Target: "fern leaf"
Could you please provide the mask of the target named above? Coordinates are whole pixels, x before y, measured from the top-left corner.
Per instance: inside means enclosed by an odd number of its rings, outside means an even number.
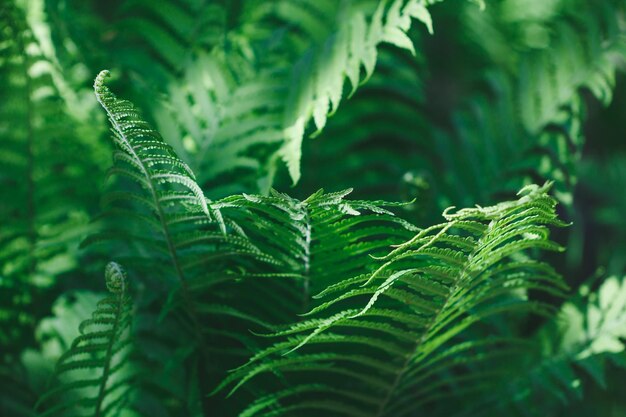
[[[468,398],[466,410],[450,412],[454,415],[463,416],[476,416],[491,415],[495,412],[513,415],[537,416],[558,410],[567,404],[583,398],[583,373],[600,386],[606,388],[605,374],[608,363],[621,367],[625,366],[619,356],[626,350],[623,341],[626,325],[626,286],[623,279],[612,276],[603,281],[597,291],[590,291],[591,281],[583,285],[579,293],[564,304],[555,318],[543,326],[534,336],[532,345],[527,348],[517,363],[511,366],[504,379],[496,378],[492,383],[492,387],[481,396]]]
[[[107,265],[105,273],[105,280],[110,296],[100,301],[91,318],[80,323],[80,334],[72,343],[71,348],[58,359],[54,379],[58,384],[52,387],[39,399],[40,416],[109,416],[118,415],[131,400],[132,388],[132,375],[128,366],[131,349],[130,332],[132,303],[128,293],[128,284],[125,271],[117,264],[112,262]]]
[[[0,90],[3,99],[0,105],[0,193],[11,198],[4,198],[0,205],[0,216],[3,220],[0,236],[0,344],[3,352],[13,356],[15,348],[32,342],[34,323],[45,314],[46,309],[36,307],[45,303],[44,293],[55,284],[57,275],[73,274],[79,256],[72,249],[89,230],[88,218],[95,208],[93,203],[97,190],[96,185],[102,173],[94,155],[101,150],[94,129],[78,139],[77,133],[79,126],[69,114],[55,84],[53,63],[43,54],[43,47],[34,35],[23,10],[12,0],[0,4],[0,24],[3,28],[0,37],[0,76],[3,80]]]
[[[524,8],[517,9],[502,19],[504,11],[497,6],[483,13],[468,7],[468,30],[476,40],[489,54],[495,65],[485,79],[487,94],[481,93],[469,98],[463,109],[452,117],[455,128],[454,138],[438,137],[439,146],[454,150],[445,156],[446,170],[459,171],[445,188],[451,190],[445,194],[458,193],[462,205],[484,200],[497,195],[510,195],[524,183],[535,182],[539,178],[555,182],[555,194],[566,207],[571,207],[574,188],[577,182],[577,168],[585,141],[582,128],[586,115],[582,91],[588,91],[605,106],[609,104],[616,74],[624,70],[626,46],[619,7],[608,2],[601,5],[583,0],[569,4],[553,5],[554,12],[529,19]],[[528,45],[529,39],[522,36],[516,48],[524,52],[513,54],[496,52],[502,48],[512,49],[510,39],[505,46],[501,44],[503,37],[515,38],[511,32],[522,32],[528,24],[535,24],[546,39],[539,45]],[[481,170],[481,175],[465,175]]]
[[[115,136],[114,166],[110,173],[111,179],[120,179],[106,199],[108,206],[102,219],[107,228],[89,240],[117,253],[123,247],[136,248],[124,251],[125,262],[146,275],[156,261],[162,265],[159,271],[151,273],[153,280],[169,291],[168,302],[161,308],[164,317],[173,313],[172,320],[182,320],[206,360],[212,352],[220,361],[212,361],[207,373],[221,375],[226,364],[235,364],[259,345],[246,333],[251,328],[258,332],[271,330],[271,324],[284,323],[308,305],[312,292],[334,282],[341,273],[361,274],[368,270],[368,254],[381,254],[385,247],[408,238],[413,227],[383,207],[394,205],[382,202],[351,201],[345,198],[350,191],[331,193],[320,191],[303,202],[275,192],[268,196],[234,196],[211,203],[204,199],[191,171],[148,125],[142,121],[129,103],[116,99],[102,83],[105,72],[96,81],[96,91],[111,120]],[[341,268],[330,269],[327,265],[342,262]]]
[[[379,3],[373,12],[354,6],[342,15],[340,27],[319,50],[305,55],[295,66],[291,82],[294,87],[291,91],[284,122],[285,142],[279,150],[279,154],[286,164],[294,184],[300,180],[300,165],[302,141],[309,120],[313,119],[318,132],[322,130],[326,124],[327,113],[335,113],[340,102],[345,78],[350,78],[353,93],[361,82],[361,67],[365,68],[365,80],[372,75],[377,59],[377,49],[380,43],[390,43],[414,53],[413,44],[406,34],[411,25],[411,19],[416,18],[425,22],[432,32],[432,23],[424,2],[420,0],[406,2],[395,0],[388,9],[385,1]]]
[[[324,386],[335,392],[329,412],[339,415],[348,407],[361,415],[410,415],[430,401],[429,391],[419,388],[419,381],[444,370],[453,371],[457,363],[472,362],[471,358],[451,354],[458,349],[451,341],[471,325],[491,315],[520,309],[545,314],[550,310],[545,305],[500,297],[511,290],[534,288],[562,295],[566,287],[558,276],[547,265],[522,255],[526,249],[560,250],[559,246],[548,240],[546,225],[562,225],[554,213],[555,201],[545,193],[549,187],[531,186],[521,191],[519,200],[484,208],[466,209],[444,214],[448,222],[424,230],[379,259],[378,267],[362,278],[338,283],[309,314],[312,318],[291,328],[278,337],[283,340],[252,358],[248,363],[234,371],[221,385],[221,389],[239,380],[232,392],[262,377],[265,384],[275,383],[272,378],[263,376],[270,371],[296,386],[300,383]],[[293,415],[290,409],[311,412],[320,398],[313,392],[295,393],[282,395],[276,415]],[[357,349],[364,357],[344,356],[342,345]],[[369,329],[366,323],[375,319],[386,326]],[[351,391],[359,394],[359,398],[347,398],[340,392]],[[261,400],[274,404],[273,393]],[[468,352],[479,347],[475,342],[469,344]],[[375,406],[362,398],[375,399]],[[364,322],[360,326],[349,324],[354,321]],[[405,337],[390,337],[401,332]],[[323,350],[316,345],[327,345]]]

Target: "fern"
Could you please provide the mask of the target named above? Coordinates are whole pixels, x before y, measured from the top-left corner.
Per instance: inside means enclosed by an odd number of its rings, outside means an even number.
[[[76,247],[86,232],[89,214],[94,211],[93,200],[101,171],[94,153],[100,150],[90,134],[75,142],[68,139],[76,135],[79,128],[73,119],[68,115],[53,81],[51,63],[42,55],[42,48],[32,34],[21,9],[11,2],[3,2],[0,11],[2,30],[0,45],[0,72],[3,81],[0,90],[3,99],[0,105],[0,134],[2,138],[0,193],[11,198],[3,198],[0,204],[0,216],[4,220],[0,234],[0,346],[8,355],[16,346],[31,343],[33,323],[47,312],[43,304],[46,291],[55,285],[57,276],[72,273],[77,263]],[[65,158],[78,156],[84,157],[69,161]],[[56,194],[64,194],[64,199],[58,199]]]
[[[573,189],[577,182],[576,167],[581,157],[584,140],[581,126],[585,116],[585,106],[580,95],[582,90],[588,90],[605,105],[609,105],[616,72],[624,69],[624,33],[619,21],[618,7],[604,3],[601,7],[582,0],[570,9],[555,11],[553,19],[540,22],[547,44],[514,56],[518,59],[486,77],[489,95],[473,97],[465,110],[454,116],[455,138],[439,137],[440,146],[448,149],[463,148],[462,153],[445,155],[445,169],[458,172],[447,186],[455,190],[445,193],[476,197],[462,202],[467,204],[490,199],[488,193],[495,193],[495,200],[512,193],[524,182],[533,182],[541,178],[557,181],[555,192],[562,202],[571,206]],[[502,6],[503,11],[499,12],[495,6],[494,11],[471,19],[477,42],[489,49],[497,37],[484,37],[485,33],[504,32],[511,29],[504,22],[495,22],[496,13],[508,13],[507,18],[514,22],[526,13],[524,8],[515,9],[511,6]],[[473,181],[465,173],[483,169],[482,175],[472,175]],[[478,168],[479,161],[487,161],[486,169]],[[470,7],[469,14],[476,14]]]
[[[508,415],[531,416],[543,415],[551,410],[556,411],[564,405],[583,398],[584,393],[583,374],[606,390],[606,368],[609,363],[623,368],[625,364],[622,357],[625,347],[622,341],[626,327],[626,310],[624,304],[624,279],[610,277],[603,281],[597,291],[590,292],[589,284],[583,285],[579,293],[562,306],[557,316],[538,331],[523,360],[512,366],[507,379],[495,379],[487,395],[467,400],[468,407],[462,411],[449,411],[452,415],[465,416],[480,416],[504,413]]]
[[[337,187],[353,187],[360,198],[371,198],[397,199],[400,194],[406,202],[417,196],[415,204],[404,207],[410,209],[422,208],[427,205],[427,194],[414,194],[415,190],[409,189],[410,175],[418,176],[431,164],[430,159],[436,156],[436,150],[426,143],[420,143],[419,138],[428,134],[430,129],[423,113],[425,94],[422,78],[426,70],[420,60],[422,52],[418,45],[417,58],[393,48],[382,48],[378,56],[377,69],[365,85],[361,87],[351,99],[345,110],[339,112],[330,119],[323,132],[316,139],[303,143],[302,176],[300,185],[301,193],[316,189],[322,184],[333,184]],[[412,36],[413,43],[420,45],[419,38]],[[383,101],[386,106],[378,106]]]
[[[421,20],[432,30],[432,23],[426,7],[430,2],[420,0],[329,2],[303,1],[298,2],[282,1],[271,5],[253,2],[237,7],[214,5],[215,13],[201,12],[214,17],[217,23],[212,27],[224,27],[224,44],[217,41],[217,35],[203,35],[209,25],[201,25],[202,17],[195,19],[196,29],[190,21],[194,4],[183,5],[173,1],[158,9],[138,1],[129,10],[139,11],[140,17],[121,22],[124,32],[134,34],[150,44],[171,45],[163,50],[175,55],[159,57],[156,63],[140,64],[136,69],[147,81],[142,94],[165,91],[174,98],[174,107],[146,102],[159,129],[181,157],[197,172],[200,184],[223,185],[225,177],[230,188],[212,195],[222,196],[236,191],[232,173],[250,175],[260,169],[264,177],[251,179],[243,191],[258,190],[266,193],[274,181],[279,157],[286,162],[293,182],[299,179],[301,147],[309,122],[313,121],[318,132],[325,126],[327,114],[335,112],[342,98],[345,79],[349,79],[353,91],[373,73],[380,45],[386,42],[415,53],[407,34],[413,18]],[[205,36],[211,40],[196,48],[187,40],[190,36],[198,42]],[[133,55],[133,63],[150,61]],[[324,33],[312,33],[312,28],[323,29]],[[289,41],[277,44],[276,36]],[[155,21],[165,22],[164,27],[155,26]],[[231,164],[221,164],[226,155]],[[238,23],[229,26],[229,19]],[[299,42],[291,42],[302,35]],[[123,62],[122,67],[131,68]]]
[[[386,2],[380,2],[372,15],[360,7],[346,7],[347,11],[340,10],[341,25],[319,49],[305,54],[301,60],[295,64],[291,81],[294,87],[289,90],[289,97],[284,118],[285,141],[278,153],[286,163],[292,182],[297,183],[300,177],[300,166],[302,139],[309,120],[314,120],[318,132],[325,126],[328,113],[336,111],[340,101],[345,77],[349,79],[354,91],[361,81],[361,68],[365,67],[365,79],[369,78],[373,72],[377,58],[377,49],[380,43],[387,42],[414,53],[413,45],[406,33],[411,25],[411,18],[416,18],[427,24],[432,32],[432,22],[424,1],[410,1],[406,3],[396,0],[387,9]]]
[[[448,2],[425,0],[163,0],[126,0],[105,6],[96,0],[5,0],[0,7],[0,195],[0,386],[0,415],[299,416],[459,416],[622,415],[624,411],[624,283],[623,230],[620,212],[624,147],[616,129],[623,119],[624,1],[616,0]],[[133,277],[132,308],[126,284],[97,306],[92,274],[110,260],[126,266]],[[116,98],[101,72],[91,89],[92,73],[112,67],[114,91],[138,105]],[[550,236],[558,225],[556,200],[573,226]],[[104,142],[105,114],[112,129],[113,142]],[[124,277],[114,262],[107,270],[109,277]],[[579,293],[560,305],[569,285]],[[113,165],[102,182],[103,167],[109,164],[113,148]],[[561,250],[567,248],[566,257],[544,252]]]
[[[345,275],[357,275],[369,269],[369,260],[365,255],[375,256],[383,253],[389,245],[400,242],[408,237],[416,227],[396,217],[383,206],[394,206],[394,204],[377,201],[348,200],[346,196],[353,190],[329,193],[320,190],[303,201],[299,201],[286,195],[274,191],[270,196],[256,196],[250,195],[234,196],[218,201],[220,207],[236,208],[228,213],[246,232],[247,238],[280,262],[282,270],[302,280],[305,304],[309,302],[310,294],[340,280]]]
[[[210,285],[211,281],[221,282],[224,272],[238,255],[263,261],[262,253],[244,239],[226,233],[226,224],[221,215],[204,196],[190,169],[148,124],[141,119],[136,109],[129,102],[117,99],[103,83],[108,71],[102,71],[96,79],[94,87],[98,100],[106,111],[113,128],[115,147],[114,157],[115,163],[108,174],[120,180],[104,199],[105,209],[102,226],[103,231],[90,237],[85,243],[104,243],[103,250],[126,248],[116,259],[124,262],[140,275],[146,276],[155,263],[161,265],[159,273],[153,273],[149,284],[158,288],[157,294],[170,300],[160,307],[162,317],[175,312],[173,319],[186,330],[185,340],[195,348],[191,351],[200,359],[200,369],[210,373],[211,365],[207,342],[196,303],[189,288],[191,280],[202,278]],[[204,267],[209,262],[214,262],[213,269]]]
[[[281,415],[306,414],[321,410],[336,414],[365,415],[408,415],[430,401],[432,385],[422,387],[421,382],[444,370],[451,371],[457,365],[480,359],[480,355],[472,359],[471,352],[484,343],[476,341],[457,345],[447,344],[473,323],[491,315],[521,308],[546,314],[546,306],[513,298],[507,300],[501,296],[515,289],[533,288],[561,295],[565,287],[557,274],[546,264],[520,255],[522,251],[530,248],[558,250],[559,246],[549,241],[546,225],[561,225],[554,212],[555,201],[545,194],[547,187],[532,186],[522,190],[519,200],[491,207],[461,210],[456,213],[443,213],[448,222],[425,229],[380,259],[376,271],[346,279],[328,287],[318,296],[325,300],[310,311],[312,318],[274,334],[280,341],[256,355],[246,364],[235,371],[221,384],[220,389],[238,380],[231,393],[252,379],[271,372],[291,382],[289,389],[268,394],[252,404],[242,415]],[[343,353],[346,346],[359,349],[359,355]]]
[[[91,319],[82,322],[80,326],[81,334],[74,340],[70,349],[59,359],[54,376],[59,385],[51,387],[49,391],[39,399],[40,416],[72,415],[99,416],[109,416],[118,415],[130,401],[132,390],[132,377],[128,364],[131,348],[130,333],[132,303],[128,293],[128,284],[126,274],[117,263],[109,263],[106,268],[105,277],[107,288],[111,295],[99,302],[97,309],[93,313]]]
[[[169,292],[168,303],[161,307],[162,315],[170,314],[187,329],[210,375],[219,375],[227,364],[233,365],[260,347],[246,332],[250,328],[267,331],[269,323],[287,322],[310,303],[310,291],[336,281],[340,272],[361,273],[368,269],[368,253],[377,254],[388,245],[406,240],[413,227],[383,208],[384,202],[350,201],[344,198],[350,191],[326,194],[321,191],[300,202],[278,192],[269,197],[247,195],[230,197],[214,202],[205,199],[190,170],[148,125],[142,121],[130,103],[116,99],[103,83],[105,71],[95,81],[96,94],[108,113],[114,130],[116,147],[111,175],[130,179],[130,185],[118,181],[105,198],[106,210],[103,217],[103,231],[90,237],[86,243],[101,243],[107,251],[125,247],[122,258],[116,257],[140,273],[147,273],[156,261],[162,266],[159,274],[152,273],[153,279],[148,285],[160,285]],[[342,261],[343,268],[331,270],[326,265]],[[108,241],[116,242],[115,246],[107,245]]]

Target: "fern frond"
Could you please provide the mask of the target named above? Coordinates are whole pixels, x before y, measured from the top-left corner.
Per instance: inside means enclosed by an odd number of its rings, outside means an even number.
[[[109,175],[116,175],[129,179],[143,189],[147,195],[136,197],[127,193],[116,193],[114,197],[109,198],[109,202],[138,203],[149,211],[155,218],[156,222],[151,223],[163,234],[162,242],[171,257],[179,279],[184,284],[184,278],[175,249],[176,245],[170,229],[172,223],[186,224],[215,223],[224,234],[226,227],[219,212],[211,208],[202,191],[195,181],[195,176],[189,167],[177,157],[175,153],[149,125],[141,119],[137,111],[130,102],[117,99],[104,84],[104,79],[109,75],[108,71],[102,71],[95,80],[94,87],[97,99],[106,111],[113,128],[116,150],[114,154],[115,165]],[[180,201],[184,210],[171,211],[175,201]]]
[[[297,183],[300,177],[300,165],[302,141],[309,121],[313,119],[317,133],[326,126],[327,115],[336,111],[342,98],[345,79],[349,79],[353,93],[362,81],[361,68],[365,68],[365,81],[371,76],[376,64],[379,45],[385,42],[415,53],[413,44],[406,33],[409,29],[413,18],[422,20],[432,32],[432,21],[426,6],[432,2],[419,0],[407,2],[396,0],[389,5],[384,1],[378,2],[374,10],[370,4],[361,5],[355,4],[337,8],[339,12],[335,21],[340,22],[338,27],[330,32],[324,42],[308,51],[295,64],[291,77],[291,87],[284,117],[285,141],[278,152],[287,166],[293,183]],[[323,9],[318,2],[308,7]],[[319,26],[328,26],[320,21]]]
[[[437,159],[436,151],[429,142],[418,140],[431,134],[429,124],[424,114],[425,95],[422,77],[427,69],[423,68],[421,47],[417,46],[416,58],[393,48],[381,48],[378,55],[377,69],[365,85],[360,87],[345,109],[336,113],[329,121],[323,132],[314,140],[303,142],[302,177],[299,188],[306,192],[316,189],[323,184],[334,184],[339,188],[353,187],[359,198],[374,199],[397,199],[400,194],[405,202],[417,197],[414,204],[405,206],[407,211],[428,205],[429,195],[437,191],[420,187],[415,180],[423,172],[437,170],[433,165]],[[421,45],[418,36],[414,35],[410,37],[416,45]],[[426,188],[435,181],[421,182]],[[379,106],[382,101],[386,106]]]
[[[141,275],[150,273],[156,293],[169,301],[159,307],[163,316],[173,314],[173,319],[187,330],[187,339],[200,359],[200,368],[211,375],[222,372],[225,360],[213,361],[209,352],[212,345],[218,346],[229,345],[222,338],[231,339],[228,335],[220,335],[218,328],[213,328],[203,319],[205,312],[201,306],[224,304],[222,291],[215,290],[216,286],[236,280],[241,275],[236,272],[250,264],[270,266],[276,262],[240,235],[236,225],[224,219],[215,205],[206,199],[191,170],[147,123],[143,121],[134,106],[127,101],[117,99],[103,83],[109,72],[103,71],[96,79],[94,86],[98,100],[107,112],[113,128],[115,146],[114,163],[109,176],[118,179],[107,199],[108,206],[103,215],[102,232],[91,237],[86,243],[94,242],[116,254],[116,258],[125,262]],[[200,303],[191,288],[199,282],[203,290],[209,290],[209,298]],[[152,270],[155,264],[161,265],[158,271]],[[244,332],[242,343],[247,343]],[[238,355],[239,351],[233,349],[232,353]],[[250,321],[243,320],[247,327]]]
[[[492,381],[492,388],[480,397],[468,398],[466,410],[449,412],[456,416],[489,416],[495,413],[524,416],[538,416],[556,412],[569,403],[582,399],[584,392],[583,375],[606,389],[606,370],[608,363],[622,368],[626,365],[621,357],[626,347],[623,342],[626,326],[626,287],[624,279],[613,276],[603,281],[597,291],[590,291],[590,283],[584,284],[578,294],[562,306],[558,314],[537,332],[530,347],[518,363],[511,366],[506,379],[496,379]]]
[[[99,150],[99,142],[89,134],[77,139],[77,124],[67,112],[54,83],[52,64],[42,53],[42,47],[34,36],[23,12],[12,0],[0,4],[0,76],[3,80],[0,90],[3,99],[0,105],[0,193],[5,196],[0,203],[0,217],[3,223],[0,232],[0,345],[9,358],[15,348],[32,342],[34,322],[46,314],[44,293],[56,283],[56,278],[62,274],[72,273],[79,257],[74,250],[87,230],[88,216],[94,210],[93,199],[97,190],[96,184],[102,172],[94,155]]]
[[[525,8],[495,6],[483,14],[468,7],[468,24],[477,44],[493,55],[490,59],[499,65],[485,77],[488,93],[476,95],[466,102],[464,109],[454,115],[454,137],[450,138],[444,134],[436,138],[439,146],[456,151],[446,153],[444,160],[445,170],[457,171],[446,186],[448,195],[464,196],[463,204],[470,204],[476,201],[486,201],[511,194],[524,183],[550,180],[555,182],[555,195],[567,206],[571,206],[574,188],[577,182],[577,165],[581,158],[584,141],[582,126],[585,119],[585,105],[582,94],[586,90],[605,105],[610,104],[616,73],[623,71],[626,57],[626,33],[621,22],[620,6],[607,1],[600,4],[583,0],[555,6],[554,13],[540,16],[538,23],[526,16]],[[530,24],[535,24],[544,41],[539,45],[526,45],[527,39],[511,46],[509,40],[506,47],[514,53],[504,55],[495,52],[506,46],[497,42],[504,38],[516,38],[509,32],[517,30],[523,33]],[[481,170],[481,175],[466,175]],[[515,46],[522,52],[515,53]],[[502,63],[503,58],[511,61]]]
[[[111,177],[120,179],[104,200],[108,206],[103,218],[107,229],[89,239],[115,251],[122,245],[132,245],[123,260],[135,269],[148,272],[156,261],[162,266],[150,284],[159,284],[169,291],[168,302],[161,309],[163,316],[171,315],[186,328],[205,358],[220,358],[208,360],[210,378],[221,374],[227,365],[233,366],[263,345],[247,331],[268,333],[276,323],[287,323],[310,304],[311,293],[340,280],[346,275],[358,275],[370,271],[368,254],[383,255],[387,246],[405,241],[415,228],[384,208],[395,204],[376,201],[353,201],[346,198],[350,190],[334,193],[317,192],[302,202],[275,191],[269,196],[234,196],[213,202],[204,199],[191,171],[149,126],[141,120],[135,109],[127,102],[116,99],[102,83],[102,74],[96,81],[97,96],[108,113],[114,128],[116,148]],[[107,245],[108,241],[118,242],[113,248]]]
[[[278,334],[280,341],[251,358],[249,362],[235,371],[220,385],[220,389],[235,383],[232,393],[253,379],[269,373],[291,382],[293,388],[303,383],[315,388],[282,393],[272,415],[308,415],[320,407],[335,415],[410,415],[432,399],[429,390],[420,388],[420,382],[445,370],[452,371],[456,365],[472,362],[471,356],[465,357],[451,341],[471,325],[491,315],[520,309],[546,314],[550,309],[543,304],[502,296],[515,290],[535,289],[561,295],[567,288],[558,275],[547,265],[522,254],[528,249],[559,250],[559,246],[549,240],[547,225],[562,225],[554,213],[555,201],[545,193],[549,187],[530,186],[521,191],[519,200],[483,208],[475,208],[443,213],[448,222],[425,229],[378,260],[377,268],[371,272],[331,285],[318,296],[323,300],[306,315],[313,317]],[[278,400],[270,394],[261,400],[273,405]],[[361,355],[345,354],[347,347],[358,350]],[[466,349],[478,348],[481,343],[471,341]],[[256,408],[255,415],[265,415],[269,410]],[[320,384],[327,403],[320,402]],[[369,321],[377,322],[377,326],[368,326]],[[270,377],[264,384],[274,383]]]
[[[80,324],[80,334],[72,343],[70,349],[59,358],[56,366],[54,379],[57,385],[51,387],[39,400],[40,416],[111,416],[118,415],[130,402],[133,388],[132,373],[129,369],[131,346],[130,334],[132,302],[128,293],[128,284],[126,274],[120,265],[112,262],[106,266],[105,280],[110,296],[100,301],[91,318]]]
[[[248,190],[259,190],[264,194],[272,186],[280,158],[285,162],[293,183],[299,180],[302,138],[309,133],[311,123],[318,134],[324,128],[328,116],[336,111],[344,93],[346,78],[350,81],[353,92],[373,74],[378,58],[378,50],[382,44],[391,44],[414,53],[413,44],[407,35],[412,19],[421,20],[431,28],[431,19],[426,8],[431,2],[421,0],[369,1],[336,2],[303,0],[298,2],[283,1],[268,5],[252,3],[244,7],[246,15],[252,19],[225,36],[234,39],[234,50],[214,49],[211,53],[201,52],[191,59],[183,76],[169,82],[168,93],[175,103],[157,107],[153,114],[159,128],[181,156],[197,170],[200,184],[223,187],[225,177],[230,188],[215,191],[217,196],[240,191],[233,188],[233,176],[241,183],[241,174],[250,176],[250,171],[262,173],[248,181]],[[267,46],[254,49],[248,46],[254,41]],[[273,37],[284,39],[278,46],[268,40]],[[242,58],[249,49],[255,52],[252,58]],[[242,46],[238,41],[247,37],[249,42]]]

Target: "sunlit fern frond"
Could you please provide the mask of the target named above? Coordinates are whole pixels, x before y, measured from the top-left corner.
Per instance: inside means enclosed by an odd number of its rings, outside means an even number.
[[[215,48],[209,53],[200,51],[189,58],[187,67],[181,76],[163,83],[173,98],[171,106],[157,106],[152,115],[164,136],[197,172],[201,184],[220,187],[229,186],[219,196],[233,190],[233,182],[241,188],[242,172],[249,178],[247,191],[267,192],[274,181],[280,158],[286,163],[291,178],[295,183],[299,179],[302,139],[313,131],[320,132],[325,126],[328,115],[336,111],[345,94],[350,90],[346,85],[349,79],[353,92],[373,74],[381,44],[391,44],[414,53],[414,47],[407,33],[414,18],[431,26],[426,6],[431,3],[418,0],[323,2],[303,0],[298,2],[284,1],[268,4],[246,4],[247,16],[252,19],[224,34],[226,38],[257,40],[246,46],[233,43],[232,48]],[[207,114],[207,108],[219,109]]]
[[[443,213],[448,222],[425,229],[384,256],[377,258],[378,266],[375,271],[349,278],[328,287],[318,295],[320,302],[308,314],[310,318],[274,335],[279,341],[251,358],[248,363],[233,371],[220,387],[233,386],[231,394],[243,386],[257,382],[266,387],[284,381],[289,388],[282,390],[278,388],[251,404],[241,415],[314,415],[322,410],[332,415],[393,416],[411,415],[433,400],[442,398],[437,390],[463,380],[463,373],[455,374],[455,368],[471,362],[484,360],[496,354],[497,339],[459,343],[457,337],[471,325],[491,315],[518,310],[546,313],[550,310],[546,305],[516,297],[503,297],[516,290],[533,289],[562,295],[566,287],[551,267],[524,254],[528,250],[560,250],[559,246],[548,239],[548,225],[561,225],[555,214],[555,200],[546,194],[548,187],[529,186],[521,191],[519,200],[496,205]],[[440,376],[444,378],[440,384],[423,384]],[[493,348],[477,354],[486,345]]]
[[[401,48],[414,52],[414,46],[406,33],[411,27],[412,19],[422,20],[432,32],[432,22],[426,6],[434,2],[418,0],[402,1],[396,0],[391,2],[383,1],[375,3],[367,2],[348,4],[339,4],[335,2],[306,2],[309,9],[318,13],[317,27],[327,28],[320,33],[329,33],[324,37],[320,37],[314,46],[305,51],[295,63],[288,80],[290,84],[284,117],[283,126],[285,133],[284,143],[278,153],[287,165],[291,179],[296,183],[300,177],[300,165],[302,140],[306,133],[309,121],[313,121],[317,132],[321,131],[326,124],[328,114],[336,111],[342,99],[345,80],[349,79],[353,93],[361,83],[372,75],[378,58],[378,49],[381,43],[389,43]],[[363,67],[366,75],[360,75]],[[314,32],[310,26],[303,27]]]
[[[60,357],[55,368],[54,383],[38,402],[41,417],[48,416],[116,416],[129,405],[133,389],[133,372],[129,363],[132,347],[130,332],[133,305],[128,292],[128,283],[125,271],[117,263],[108,263],[105,273],[106,286],[111,294],[106,298],[100,301],[91,318],[81,323],[80,334],[73,342],[69,350]]]
[[[418,197],[414,205],[406,205],[406,209],[415,208],[427,204],[427,195],[435,190],[429,190],[425,193],[415,193],[411,186],[409,176],[417,177],[421,171],[435,171],[424,169],[436,160],[436,151],[426,138],[430,132],[430,126],[423,111],[425,104],[425,95],[423,81],[425,74],[422,52],[418,49],[415,56],[403,51],[392,48],[380,48],[377,69],[365,85],[360,88],[343,109],[330,118],[323,132],[313,140],[305,141],[303,145],[301,190],[308,192],[324,184],[332,184],[338,188],[353,187],[358,198],[375,199],[397,199],[400,194],[406,202]]]
[[[291,293],[298,290],[293,280],[276,281],[273,287],[266,287],[263,280],[240,281],[249,273],[263,271],[267,273],[278,270],[281,262],[264,253],[246,238],[242,228],[231,220],[222,218],[219,208],[205,198],[191,170],[147,123],[143,121],[135,108],[127,101],[117,99],[103,83],[109,72],[103,71],[95,81],[95,91],[112,124],[115,144],[114,165],[109,172],[113,182],[103,200],[105,208],[100,224],[100,232],[91,236],[85,244],[98,244],[94,249],[103,249],[140,276],[148,277],[145,282],[152,287],[152,296],[145,302],[152,303],[160,297],[168,301],[157,306],[162,319],[168,319],[161,327],[168,328],[176,323],[181,334],[176,342],[167,346],[172,354],[183,347],[187,352],[176,359],[188,364],[198,360],[200,372],[181,376],[192,380],[183,382],[190,387],[197,383],[198,378],[205,382],[219,377],[234,358],[238,362],[251,351],[249,329],[265,330],[264,320],[285,321],[298,311],[302,297]],[[278,291],[285,291],[285,303],[264,305],[264,298],[258,297],[260,291],[276,297]],[[248,299],[251,303],[244,305],[237,303],[247,295],[256,295]],[[212,407],[204,401],[206,410]],[[148,385],[159,382],[147,380]],[[188,412],[183,409],[172,413]]]

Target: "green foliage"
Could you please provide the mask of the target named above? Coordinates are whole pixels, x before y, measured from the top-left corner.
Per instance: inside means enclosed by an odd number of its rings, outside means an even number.
[[[624,224],[625,150],[621,133],[625,105],[626,5],[623,0],[340,0],[166,0],[157,2],[146,0],[4,0],[0,10],[0,415],[21,416],[329,416],[617,416],[626,413],[626,354]],[[104,267],[109,295],[101,302],[99,273]]]
[[[607,371],[611,366],[623,369],[626,365],[624,358],[625,346],[623,342],[626,325],[626,313],[623,294],[625,290],[624,279],[613,276],[604,280],[596,291],[590,292],[591,281],[582,286],[578,294],[562,306],[558,315],[535,333],[536,349],[529,351],[525,359],[513,366],[514,378],[502,379],[499,389],[468,401],[468,406],[465,410],[453,413],[460,416],[473,416],[492,415],[485,410],[497,409],[501,414],[525,416],[538,416],[553,412],[569,402],[582,400],[584,396],[583,376],[607,390]]]
[[[106,286],[111,295],[99,302],[91,318],[82,322],[79,327],[80,335],[74,339],[69,350],[60,357],[55,368],[54,383],[38,402],[41,416],[81,415],[90,416],[108,416],[117,415],[127,406],[133,389],[132,376],[129,366],[131,348],[130,329],[132,318],[132,303],[128,293],[128,285],[126,273],[119,264],[111,262],[106,266],[105,277]]]
[[[16,346],[30,342],[31,337],[23,333],[45,314],[36,307],[46,289],[54,286],[56,277],[73,271],[77,266],[76,248],[84,235],[90,212],[94,211],[94,199],[100,172],[97,158],[91,153],[99,148],[86,140],[94,137],[76,139],[79,128],[76,122],[64,112],[63,104],[52,80],[52,65],[42,54],[41,48],[28,27],[23,12],[10,2],[4,2],[0,10],[3,25],[0,43],[0,69],[2,80],[0,92],[3,98],[0,108],[0,133],[3,143],[0,155],[0,191],[3,196],[0,206],[0,215],[3,225],[0,232],[0,343],[4,346]]]
[[[230,375],[224,383],[239,380],[233,391],[254,377],[267,372],[283,376],[287,384],[286,391],[274,391],[254,402],[242,415],[259,415],[270,407],[277,407],[276,415],[307,415],[323,409],[333,414],[370,415],[410,415],[434,397],[432,391],[438,384],[423,385],[424,380],[473,360],[487,360],[489,355],[476,355],[475,350],[502,341],[498,340],[477,341],[446,345],[468,327],[493,314],[524,308],[540,313],[545,308],[538,304],[530,304],[522,297],[506,298],[504,294],[531,288],[560,294],[565,288],[559,276],[546,264],[521,256],[523,250],[533,248],[555,250],[560,248],[549,240],[546,225],[560,225],[554,212],[555,202],[545,194],[547,187],[522,189],[520,200],[491,207],[461,210],[455,213],[443,213],[448,222],[425,229],[378,260],[380,265],[371,273],[357,275],[329,286],[316,297],[323,300],[307,314],[314,317],[273,335],[286,338],[254,356],[249,363]],[[301,387],[297,382],[300,371],[309,375]],[[446,384],[454,384],[453,377],[449,375]]]

